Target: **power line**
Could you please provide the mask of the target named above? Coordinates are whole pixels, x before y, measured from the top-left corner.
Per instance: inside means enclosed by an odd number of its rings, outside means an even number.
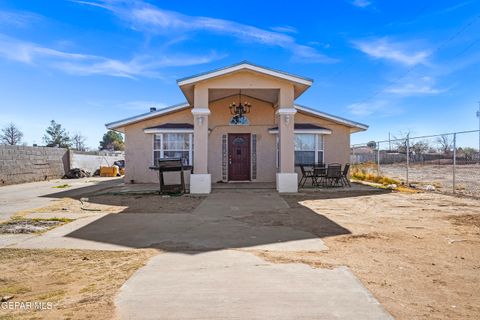
[[[377,91],[373,94],[362,100],[356,104],[364,103],[374,98],[384,92],[392,86],[402,80],[420,65],[415,65],[406,70],[402,75],[393,80],[389,82],[381,89]],[[472,26],[480,17],[480,15],[478,15],[447,39],[442,42],[439,46],[432,51],[432,55],[436,53],[443,48],[450,42],[454,40]],[[475,41],[459,54],[454,57],[457,57],[465,53],[480,41],[480,39],[478,39]]]
[[[414,15],[402,21],[401,19],[395,20],[386,24],[385,24],[381,27],[375,28],[374,31],[376,28],[376,31],[380,30],[387,26],[390,26],[397,23],[402,23],[404,24],[413,21],[419,16],[425,12],[433,3],[428,3],[418,9],[417,11]],[[350,69],[350,67],[354,65],[355,63],[356,62],[352,61],[345,66],[345,67],[333,74],[330,78],[330,80],[332,80],[337,79],[339,75],[341,75]]]

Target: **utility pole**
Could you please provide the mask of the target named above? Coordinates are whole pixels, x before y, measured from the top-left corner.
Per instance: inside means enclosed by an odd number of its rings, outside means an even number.
[[[388,138],[389,142],[389,151],[391,151],[391,136],[389,131],[388,135],[389,139]]]
[[[479,109],[476,114],[479,119],[479,134],[478,149],[478,153],[477,164],[480,164],[480,101],[478,102],[479,104]]]
[[[410,154],[410,133],[408,133],[406,137],[406,184],[407,188],[410,186],[409,181],[409,168],[410,158],[409,160]]]

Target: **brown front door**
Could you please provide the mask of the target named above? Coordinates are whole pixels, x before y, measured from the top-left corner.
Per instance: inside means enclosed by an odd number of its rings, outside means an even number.
[[[228,158],[229,162],[228,169],[228,177],[230,181],[246,181],[250,180],[250,134],[228,134]]]

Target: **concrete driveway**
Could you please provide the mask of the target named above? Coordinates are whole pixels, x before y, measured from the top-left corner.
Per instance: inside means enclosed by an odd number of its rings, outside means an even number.
[[[303,251],[317,251],[328,250],[321,238],[351,233],[347,229],[303,206],[292,208],[274,190],[225,190],[215,191],[203,200],[193,212],[132,213],[98,214],[80,219],[39,236],[30,237],[9,246],[21,248],[65,248],[107,250],[133,250],[137,248],[156,248],[162,251],[134,274],[123,286],[115,302],[120,319],[392,319],[389,315],[368,291],[347,268],[327,269],[315,269],[303,264],[277,264],[263,261],[248,250]]]
[[[71,179],[67,180],[61,179],[4,186],[0,187],[0,221],[9,219],[14,214],[19,211],[41,207],[45,206],[53,199],[85,194],[114,186],[122,183],[123,178],[107,178],[91,177],[93,178],[75,179]],[[53,188],[64,184],[68,184],[70,187],[62,189]]]

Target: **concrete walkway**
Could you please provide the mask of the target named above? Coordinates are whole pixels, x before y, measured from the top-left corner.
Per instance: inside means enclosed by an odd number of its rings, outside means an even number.
[[[58,179],[47,181],[35,182],[4,186],[0,186],[0,221],[7,220],[18,211],[36,208],[46,206],[51,200],[63,197],[71,197],[94,192],[123,183],[123,178],[107,178],[91,177],[93,178],[73,179]],[[59,189],[53,187],[64,184],[68,184],[69,188]]]
[[[225,250],[195,255],[176,253],[161,254],[153,258],[146,266],[131,277],[123,287],[116,302],[121,319],[173,319],[177,320],[190,319],[277,319],[392,319],[382,307],[347,268],[338,268],[334,270],[314,269],[302,264],[274,264],[266,262],[249,253],[230,250]]]
[[[278,212],[296,215],[301,213],[293,211],[277,193],[269,191],[249,190],[216,190],[195,211],[193,215],[201,224],[177,234],[176,241],[187,245],[185,249],[169,247],[170,252],[161,254],[151,259],[147,265],[139,270],[124,284],[116,301],[120,319],[353,319],[392,319],[389,315],[347,268],[328,269],[314,269],[304,264],[275,264],[267,262],[247,252],[227,248],[255,248],[286,251],[327,250],[319,237],[307,232],[283,226],[268,226],[268,221],[272,220],[271,212]],[[263,218],[267,225],[247,225],[255,215]],[[196,247],[196,252],[187,250]]]

